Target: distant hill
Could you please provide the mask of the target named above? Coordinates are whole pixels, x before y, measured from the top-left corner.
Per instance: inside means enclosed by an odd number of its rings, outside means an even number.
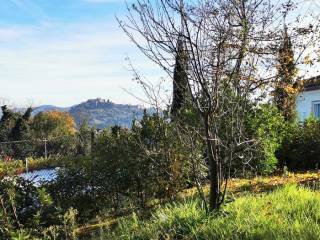
[[[70,107],[62,108],[64,107],[59,107],[51,105],[44,105],[37,107],[33,110],[32,114],[35,115],[41,112],[55,111],[66,112],[70,110]]]
[[[87,122],[90,126],[95,127],[101,129],[105,128],[109,126],[117,125],[130,128],[133,120],[136,119],[141,119],[143,114],[144,108],[138,105],[118,104],[112,102],[108,100],[99,98],[95,99],[90,99],[80,104],[67,108],[62,108],[50,105],[45,105],[37,107],[33,112],[33,116],[41,112],[54,111],[60,111],[69,112],[73,117],[78,126],[83,122]],[[147,109],[148,114],[153,112],[151,109]]]
[[[117,125],[127,127],[131,127],[132,121],[134,119],[141,119],[143,112],[143,108],[137,105],[117,104],[110,101],[97,98],[99,99],[92,99],[78,105],[73,106],[68,112],[73,116],[75,120],[78,125],[85,121],[91,126],[94,126],[101,129],[110,126]]]

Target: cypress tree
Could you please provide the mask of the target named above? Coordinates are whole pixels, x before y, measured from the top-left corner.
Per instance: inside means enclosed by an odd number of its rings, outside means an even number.
[[[185,102],[186,102],[188,89],[187,65],[187,60],[188,62],[184,41],[183,41],[181,36],[180,36],[177,43],[177,52],[176,56],[174,72],[173,79],[173,97],[171,109],[171,113],[173,120],[178,115]]]
[[[278,109],[284,117],[286,121],[294,121],[296,115],[295,106],[297,94],[299,90],[299,84],[295,79],[297,72],[294,56],[293,46],[286,26],[285,25],[283,35],[283,41],[279,49],[278,58],[278,79],[276,83],[275,89],[273,93],[274,97],[274,102]]]
[[[16,158],[22,159],[30,155],[31,154],[33,149],[31,140],[32,136],[31,132],[30,123],[29,125],[32,109],[30,106],[22,116],[18,118],[14,126],[11,131],[10,138],[13,141],[21,141],[23,142],[18,142],[13,144],[14,156]]]
[[[77,134],[77,154],[83,155],[87,155],[91,152],[92,140],[92,130],[87,123],[88,122],[83,122],[81,125],[79,130]]]
[[[2,143],[10,141],[10,134],[16,122],[20,115],[16,113],[11,110],[5,105],[1,107],[2,111],[2,116],[0,120],[0,140],[1,144],[0,145],[0,155],[5,156],[12,156],[13,151],[12,146],[11,144],[7,143]]]
[[[1,107],[2,111],[2,116],[0,120],[0,141],[7,141],[9,138],[9,134],[11,131],[11,130],[15,124],[19,116],[19,114],[14,112],[11,110],[5,105]]]

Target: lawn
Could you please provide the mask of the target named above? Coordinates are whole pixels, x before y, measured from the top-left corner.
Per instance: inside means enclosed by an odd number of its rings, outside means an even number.
[[[320,172],[307,172],[265,177],[257,177],[249,179],[231,179],[229,183],[227,203],[223,207],[221,214],[217,215],[206,215],[197,197],[197,191],[193,188],[181,192],[175,203],[166,204],[154,209],[151,218],[142,216],[138,213],[117,218],[112,217],[79,227],[76,231],[78,236],[83,236],[86,240],[90,234],[93,239],[138,239],[262,239],[317,239],[320,234],[320,193],[316,190],[320,189]],[[209,189],[205,187],[205,193]]]
[[[149,219],[141,219],[134,214],[130,217],[124,220],[120,220],[118,226],[112,231],[105,231],[103,236],[98,236],[104,239],[137,239],[141,240],[158,239],[196,239],[200,240],[215,239],[228,239],[232,240],[251,239],[316,239],[320,236],[320,193],[295,185],[287,185],[277,189],[270,193],[252,193],[238,198],[234,201],[224,205],[221,213],[215,214],[207,215],[197,199],[189,200],[181,203],[171,204],[161,207],[155,211]]]

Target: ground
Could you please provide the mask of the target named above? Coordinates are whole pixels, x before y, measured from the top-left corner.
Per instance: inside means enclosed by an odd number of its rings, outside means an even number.
[[[282,174],[271,176],[261,176],[248,179],[230,179],[228,186],[228,197],[234,200],[240,198],[241,196],[252,195],[258,194],[264,192],[269,192],[278,188],[284,185],[291,185],[304,186],[313,190],[320,190],[320,171],[313,171],[315,172],[294,173],[290,173]],[[99,221],[84,225],[79,227],[76,231],[78,236],[84,236],[89,233],[94,232],[100,229],[107,229],[114,228],[119,221],[124,221],[127,217],[131,217],[131,214],[128,214],[128,216],[124,215],[116,217],[111,216],[111,217],[104,219],[99,219]],[[196,187],[195,188],[187,189],[180,193],[178,197],[178,202],[184,201],[185,199],[189,199],[194,197],[197,193]],[[208,192],[208,188],[207,185],[204,189],[205,192]]]

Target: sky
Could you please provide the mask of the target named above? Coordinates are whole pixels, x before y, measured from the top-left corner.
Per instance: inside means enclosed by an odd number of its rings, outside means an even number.
[[[119,27],[115,17],[124,18],[126,11],[126,6],[124,0],[0,0],[0,99],[4,99],[14,105],[18,106],[50,104],[60,106],[70,106],[90,99],[99,97],[112,100],[117,103],[143,104],[132,95],[141,96],[142,91],[139,85],[132,80],[132,73],[129,69],[127,58],[133,63],[134,67],[152,81],[157,81],[161,75],[160,70],[140,53]]]
[[[60,106],[71,106],[90,99],[99,97],[112,100],[117,103],[144,104],[131,94],[141,97],[143,93],[140,86],[132,80],[132,72],[128,69],[128,57],[136,69],[152,82],[157,82],[163,74],[160,69],[143,56],[118,26],[115,16],[124,19],[126,12],[126,6],[124,0],[0,0],[0,103],[6,102],[16,106],[38,105],[49,104]],[[319,0],[296,0],[305,2],[305,8],[320,8]],[[170,84],[165,85],[170,88]]]

